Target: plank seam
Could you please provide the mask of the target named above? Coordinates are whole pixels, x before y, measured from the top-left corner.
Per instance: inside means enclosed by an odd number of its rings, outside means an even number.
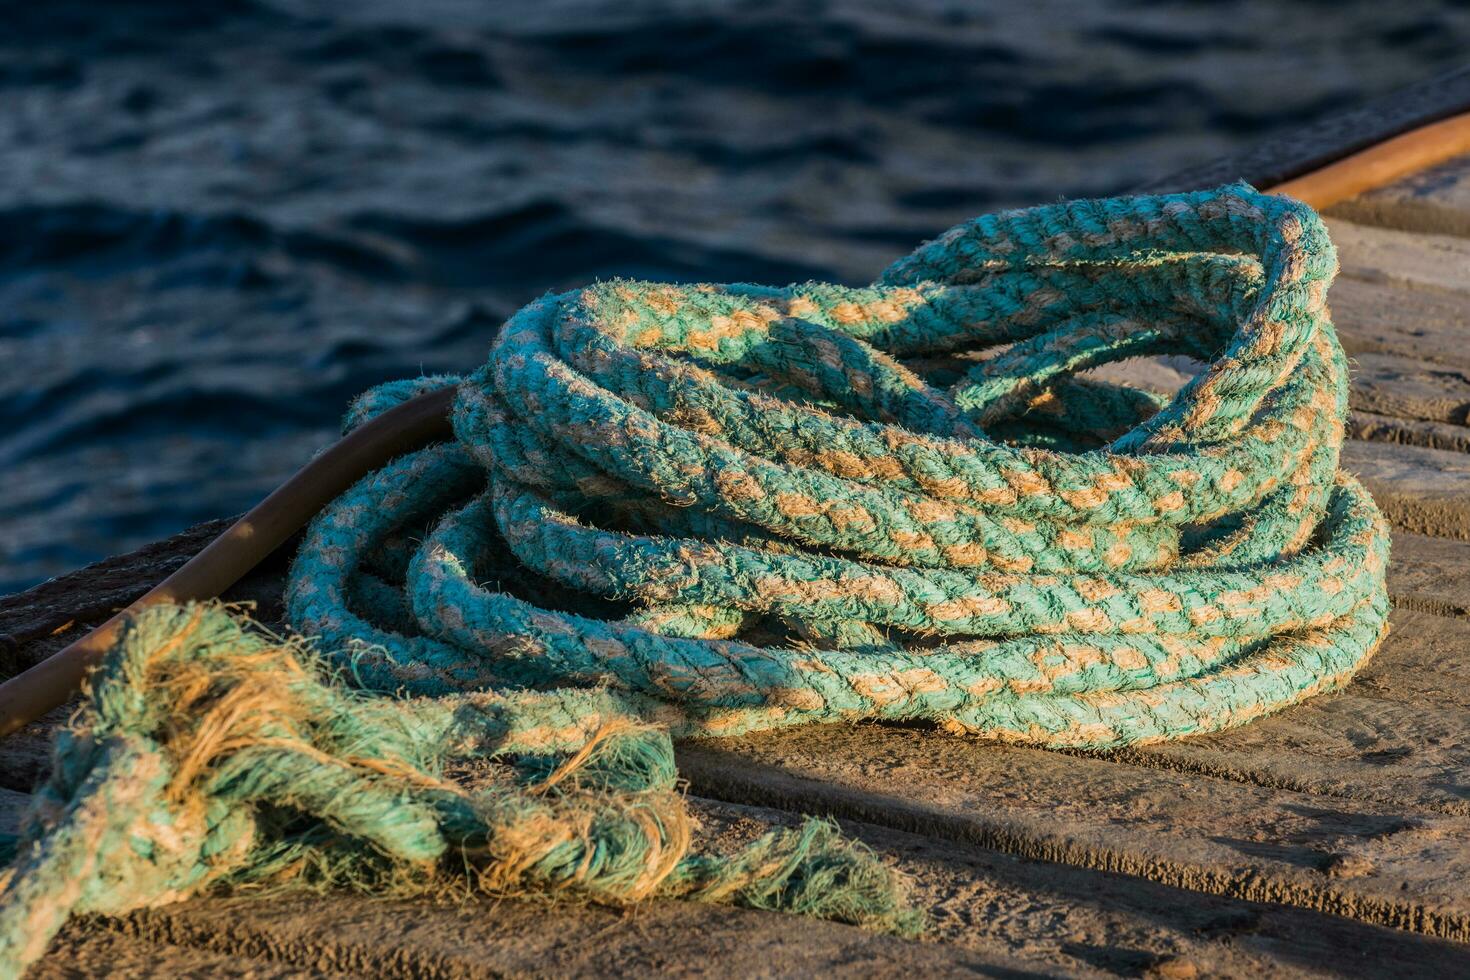
[[[216,921],[207,929],[173,908],[141,909],[120,917],[96,916],[87,920],[111,932],[158,946],[184,947],[280,963],[307,969],[407,980],[442,977],[446,980],[507,976],[503,971],[470,968],[467,964],[400,946],[373,948],[325,940],[321,937],[285,939],[250,925],[240,917],[232,918],[224,928]]]
[[[1253,772],[1224,765],[1212,765],[1203,761],[1179,758],[1150,752],[1146,749],[1124,749],[1101,755],[1089,755],[1062,750],[1059,754],[1072,755],[1159,771],[1174,772],[1232,783],[1288,792],[1310,797],[1337,799],[1356,804],[1373,804],[1429,810],[1451,816],[1470,816],[1470,802],[1396,798],[1385,795],[1357,795],[1313,787],[1287,776]],[[1327,756],[1313,756],[1325,762],[1343,761]],[[1357,695],[1366,699],[1385,701],[1368,695]]]
[[[1412,292],[1431,292],[1436,294],[1463,298],[1470,302],[1470,295],[1465,290],[1436,283],[1410,279],[1384,271],[1377,271],[1373,274],[1366,274],[1354,268],[1341,268],[1338,274],[1338,279],[1349,279],[1356,282],[1374,285],[1388,285]]]
[[[1112,847],[1090,845],[1056,835],[1039,834],[1000,820],[987,820],[943,812],[909,800],[882,796],[762,767],[756,780],[750,762],[741,759],[741,769],[692,756],[680,760],[681,771],[689,777],[691,792],[721,800],[853,820],[1041,861],[1131,876],[1186,890],[1270,904],[1303,908],[1361,922],[1464,942],[1470,941],[1470,915],[1419,903],[1386,900],[1250,868],[1215,869],[1190,863],[1136,856]]]
[[[1470,604],[1459,605],[1444,599],[1424,597],[1411,592],[1397,592],[1390,589],[1390,600],[1393,607],[1437,616],[1444,619],[1459,620],[1470,618]],[[1457,540],[1452,537],[1443,540]]]

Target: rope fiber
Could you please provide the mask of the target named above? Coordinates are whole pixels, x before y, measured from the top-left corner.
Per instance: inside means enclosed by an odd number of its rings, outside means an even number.
[[[453,439],[400,457],[356,484],[313,522],[289,576],[288,619],[315,647],[274,639],[210,606],[160,607],[137,615],[93,675],[91,696],[29,821],[0,902],[0,966],[30,962],[72,911],[114,911],[173,900],[213,884],[350,883],[378,891],[446,889],[445,866],[488,892],[565,891],[608,902],[665,894],[797,911],[904,932],[918,927],[891,871],[822,822],[774,834],[733,859],[698,853],[676,789],[670,737],[729,736],[812,722],[915,719],[985,738],[1050,747],[1106,749],[1226,729],[1347,682],[1387,633],[1387,526],[1365,489],[1337,468],[1347,406],[1347,364],[1325,306],[1337,259],[1322,221],[1305,204],[1235,185],[1208,192],[1074,202],[985,216],[956,227],[890,267],[873,286],[679,285],[614,280],[534,301],[505,324],[474,374],[393,382],[362,395],[347,415],[350,430],[427,391],[454,388]],[[1100,381],[1085,372],[1111,361],[1182,353],[1209,366],[1172,397]],[[507,772],[472,790],[450,776],[469,760]]]
[[[1204,194],[1078,202],[981,218],[956,228],[891,267],[875,286],[683,286],[617,281],[539,300],[510,319],[476,374],[389,384],[362,397],[349,415],[349,427],[429,388],[455,384],[454,441],[404,457],[357,485],[314,523],[291,577],[290,620],[329,649],[358,650],[353,669],[366,686],[432,696],[505,684],[600,685],[651,701],[641,711],[680,734],[731,734],[814,721],[921,718],[989,737],[1054,746],[1105,748],[1225,728],[1342,682],[1374,647],[1384,627],[1387,534],[1362,486],[1337,472],[1347,394],[1347,367],[1324,304],[1337,261],[1323,224],[1306,206],[1236,187]],[[1076,376],[1109,360],[1182,352],[1213,363],[1172,400]],[[585,593],[633,606],[621,619],[548,608],[480,583],[528,577],[542,577],[525,595]],[[903,362],[921,356],[951,383],[941,391]]]

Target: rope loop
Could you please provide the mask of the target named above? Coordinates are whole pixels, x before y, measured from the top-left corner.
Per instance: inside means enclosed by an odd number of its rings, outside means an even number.
[[[658,895],[799,912],[905,933],[920,927],[893,871],[821,820],[769,834],[733,855],[697,852],[674,766],[672,737],[734,735],[796,724],[873,719],[925,719],[951,731],[1040,746],[1101,749],[1221,730],[1346,683],[1386,635],[1388,530],[1370,496],[1338,467],[1347,405],[1347,367],[1324,302],[1337,262],[1321,220],[1305,205],[1238,185],[1202,193],[1078,202],[986,216],[956,227],[892,266],[873,286],[604,283],[534,301],[505,324],[474,374],[400,381],[366,392],[347,413],[349,428],[423,392],[454,386],[453,439],[401,457],[356,484],[312,523],[289,577],[289,621],[324,653],[265,633],[214,606],[150,607],[132,621],[91,678],[91,696],[58,751],[0,884],[0,975],[20,974],[73,912],[117,912],[176,900],[211,886],[354,886],[380,892],[568,893],[614,903]],[[1103,382],[1085,372],[1116,360],[1182,353],[1209,366],[1172,397]]]
[[[331,649],[352,650],[353,669],[367,686],[432,696],[483,688],[603,687],[631,695],[678,735],[724,735],[818,721],[925,718],[957,731],[1046,746],[1108,748],[1227,728],[1347,681],[1385,634],[1387,529],[1364,489],[1337,469],[1347,400],[1347,366],[1325,306],[1337,259],[1321,220],[1305,205],[1235,185],[1208,192],[1076,202],[985,216],[958,226],[901,260],[868,288],[811,283],[783,287],[610,281],[534,301],[504,324],[483,367],[468,376],[399,382],[368,393],[348,416],[352,425],[420,391],[455,384],[454,441],[402,458],[355,487],[316,522],[291,577],[291,620]],[[1105,383],[1084,372],[1112,361],[1182,353],[1209,365],[1173,397]]]

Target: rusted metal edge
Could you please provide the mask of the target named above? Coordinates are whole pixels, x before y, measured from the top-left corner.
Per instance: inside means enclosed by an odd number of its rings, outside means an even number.
[[[1299,126],[1225,158],[1181,170],[1134,188],[1140,194],[1200,189],[1244,179],[1258,188],[1279,184],[1415,128],[1470,110],[1470,66],[1400,89],[1385,96]]]

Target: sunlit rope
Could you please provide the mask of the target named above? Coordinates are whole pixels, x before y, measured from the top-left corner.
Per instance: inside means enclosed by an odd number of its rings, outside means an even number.
[[[539,300],[512,317],[473,376],[400,382],[364,395],[349,425],[435,385],[458,384],[453,442],[406,457],[358,484],[315,523],[291,577],[291,621],[330,649],[357,652],[352,668],[368,687],[435,695],[503,684],[601,686],[633,696],[638,713],[684,734],[731,734],[791,724],[864,718],[922,718],[990,737],[1055,746],[1108,747],[1226,728],[1344,682],[1372,651],[1385,630],[1387,531],[1361,485],[1338,471],[1348,372],[1325,305],[1337,261],[1323,224],[1307,206],[1238,186],[1205,193],[1078,202],[982,217],[957,227],[892,266],[874,286],[687,286],[615,281]],[[1187,353],[1210,366],[1171,400],[1077,375],[1110,360]],[[536,603],[538,581],[631,605],[623,618],[598,618]],[[498,590],[497,581],[522,583],[520,597]],[[904,364],[922,356],[929,379]]]
[[[431,389],[455,386],[454,440],[406,455],[359,482],[313,522],[290,575],[288,620],[315,644],[275,638],[213,606],[157,606],[138,612],[103,659],[0,881],[0,975],[34,962],[69,915],[162,905],[210,887],[353,886],[381,893],[564,893],[618,903],[657,895],[799,912],[906,933],[919,925],[890,870],[821,821],[771,833],[731,856],[699,851],[676,782],[671,736],[734,735],[787,725],[862,719],[925,719],[957,732],[1046,746],[1101,749],[1223,729],[1345,683],[1385,635],[1387,530],[1371,498],[1339,468],[1348,374],[1325,304],[1337,260],[1322,223],[1306,205],[1237,186],[1204,193],[1080,202],[986,216],[955,228],[891,267],[874,286],[687,286],[615,281],[540,299],[513,316],[474,375],[399,382],[368,391],[349,412],[349,428]],[[1172,399],[1085,376],[1109,361],[1177,352],[1209,364]]]

